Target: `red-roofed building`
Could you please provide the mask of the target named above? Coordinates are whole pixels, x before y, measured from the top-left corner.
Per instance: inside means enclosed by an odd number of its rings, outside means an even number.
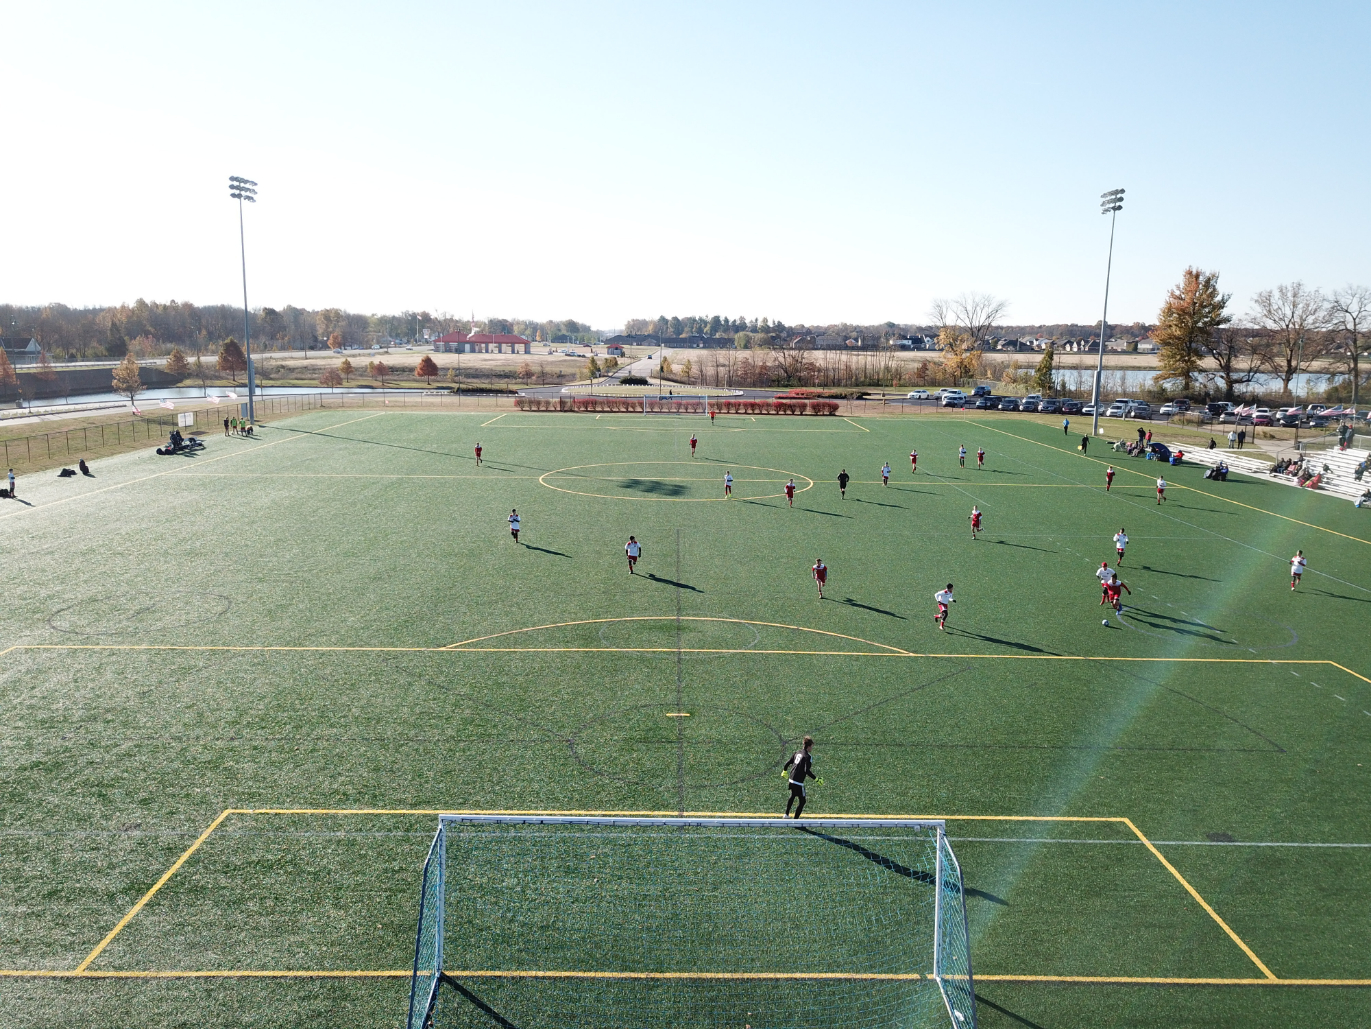
[[[522,336],[506,334],[474,333],[470,334],[458,331],[444,335],[433,341],[433,351],[439,352],[531,354],[531,341]]]

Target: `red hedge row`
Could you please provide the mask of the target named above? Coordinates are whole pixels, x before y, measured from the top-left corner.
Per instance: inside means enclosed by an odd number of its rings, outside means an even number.
[[[642,398],[518,396],[516,400],[516,409],[530,411],[569,411],[599,413],[643,413],[644,406]],[[722,399],[711,403],[710,410],[725,414],[768,415],[837,415],[839,408],[838,402],[825,400]],[[704,401],[700,399],[685,399],[663,400],[648,398],[647,411],[652,412],[674,411],[683,413],[704,414]]]

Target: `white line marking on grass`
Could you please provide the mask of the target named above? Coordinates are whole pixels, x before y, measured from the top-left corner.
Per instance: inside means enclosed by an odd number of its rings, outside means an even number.
[[[1344,698],[1338,695],[1334,694],[1335,698],[1340,700],[1341,701],[1346,702],[1346,698]]]

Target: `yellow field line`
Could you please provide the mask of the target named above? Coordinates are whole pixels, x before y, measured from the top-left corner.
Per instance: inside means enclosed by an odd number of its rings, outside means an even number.
[[[1371,678],[1368,678],[1347,668],[1336,662],[1329,661],[1328,664],[1338,668],[1346,673],[1355,677],[1363,681],[1364,682],[1371,683]]]
[[[1271,971],[1238,935],[1217,913],[1199,893],[1129,819],[1125,818],[1123,822],[1128,826],[1147,848],[1180,883],[1193,898],[1240,948],[1269,980],[1278,978]]]
[[[871,430],[854,421],[850,417],[844,416],[841,419],[855,426],[865,432],[870,432]]]
[[[513,412],[505,412],[497,416],[482,423],[479,427],[485,427],[491,425]]]
[[[1184,489],[1208,497],[1281,519],[1310,528],[1336,535],[1346,539],[1371,545],[1371,540],[1367,540],[1275,512],[1249,505],[1221,495],[1213,494],[1197,488],[1169,483],[1175,488]],[[1032,443],[1060,453],[1071,453],[1054,446],[978,422],[972,422],[979,426],[1023,441]],[[1151,477],[1150,473],[1131,468],[1122,464],[1117,470]],[[1077,455],[1084,459],[1100,465],[1106,465],[1110,463],[1084,455]]]
[[[109,944],[129,922],[151,899],[224,820],[230,814],[226,808],[202,833],[195,841],[124,916],[104,938],[86,957],[74,971],[78,973],[84,972],[91,963]]]
[[[415,474],[369,473],[236,473],[200,472],[193,468],[181,470],[183,476],[219,477],[284,478],[372,478],[395,479],[488,479],[493,477],[500,479],[537,479],[535,475],[493,474]]]
[[[877,647],[903,655],[911,655],[907,650],[840,633],[786,624],[730,618],[698,616],[686,616],[678,619],[671,615],[657,616],[635,616],[589,619],[542,625],[512,630],[466,640],[448,645],[447,649],[462,647],[468,644],[520,633],[545,629],[615,622],[646,621],[693,621],[729,623],[781,628],[839,638]]]

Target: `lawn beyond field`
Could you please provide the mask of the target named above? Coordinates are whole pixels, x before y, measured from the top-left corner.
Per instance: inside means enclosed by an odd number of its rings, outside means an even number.
[[[258,442],[212,437],[203,456],[171,466],[145,453],[105,461],[98,480],[35,481],[0,512],[9,558],[0,721],[0,969],[27,972],[406,972],[412,959],[419,869],[435,823],[433,809],[548,809],[776,812],[785,804],[778,768],[803,733],[814,734],[819,775],[806,812],[944,816],[966,877],[982,1026],[1358,1025],[1371,992],[1330,986],[1129,984],[1121,980],[1371,980],[1371,822],[1364,801],[1371,758],[1371,652],[1364,628],[1371,595],[1371,522],[1347,503],[1256,481],[1204,482],[1200,468],[1169,469],[1167,504],[1155,501],[1156,465],[1103,452],[1082,458],[1059,429],[1019,419],[656,417],[342,410],[266,425]],[[331,978],[52,978],[23,974],[0,978],[0,1025],[399,1024],[408,995],[403,974]],[[1125,613],[1105,627],[1092,574],[1127,528]],[[193,855],[92,959],[96,946],[227,808]],[[934,625],[932,593],[952,580],[958,598],[945,634]],[[1288,589],[1288,559],[1298,547],[1311,561],[1299,591]],[[629,576],[621,548],[631,532],[645,545],[637,576]],[[820,556],[833,571],[822,602],[807,569]],[[972,542],[967,517],[974,502],[986,515],[982,538]],[[505,517],[519,508],[522,542],[511,541]],[[853,480],[843,501],[834,480],[844,467]]]

